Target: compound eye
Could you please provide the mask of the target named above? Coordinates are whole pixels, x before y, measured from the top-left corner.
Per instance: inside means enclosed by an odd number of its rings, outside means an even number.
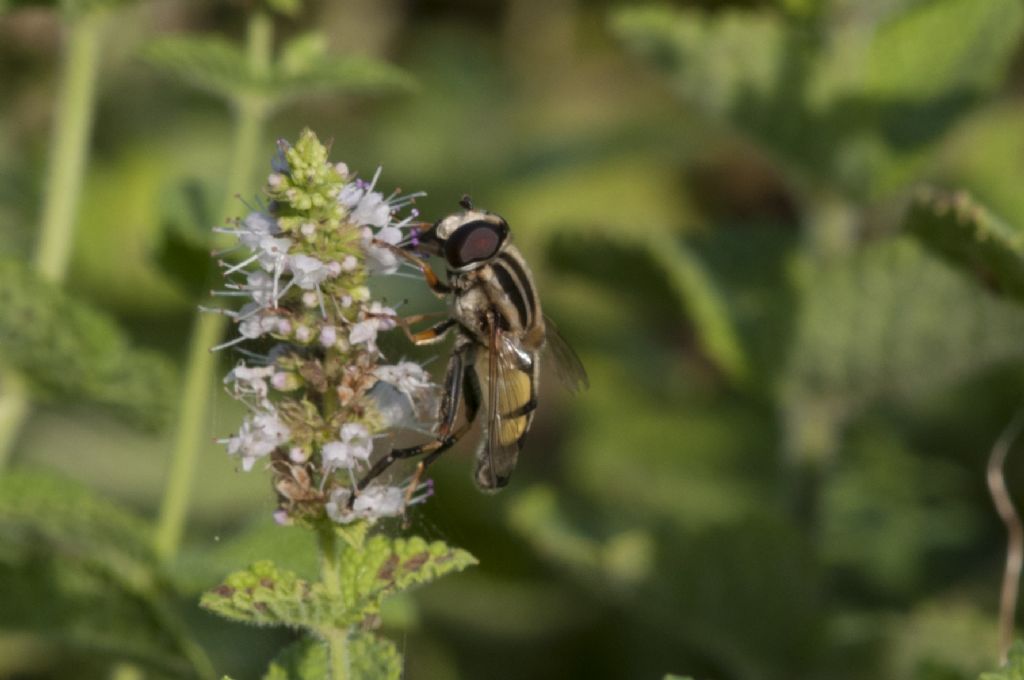
[[[453,268],[460,268],[478,262],[490,259],[496,255],[504,239],[505,233],[501,227],[490,222],[481,220],[462,225],[449,237],[445,244],[445,258]]]

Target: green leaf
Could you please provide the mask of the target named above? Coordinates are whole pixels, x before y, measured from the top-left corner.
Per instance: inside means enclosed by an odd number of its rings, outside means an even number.
[[[132,348],[113,320],[70,296],[49,282],[44,281],[20,262],[0,259],[0,344],[4,349],[3,361],[24,374],[44,393],[66,399],[91,401],[112,408],[118,413],[150,426],[161,425],[171,412],[177,382],[170,362],[157,353]]]
[[[386,596],[435,579],[476,563],[475,559],[464,551],[450,548],[442,542],[429,543],[417,537],[406,539],[374,536],[360,549],[350,547],[343,553],[339,566],[341,595],[331,594],[322,583],[312,583],[300,578],[293,572],[277,568],[271,561],[259,561],[248,569],[228,575],[223,584],[202,595],[200,605],[227,618],[257,625],[278,625],[315,630],[327,628],[346,628],[379,614],[381,600]]]
[[[221,585],[203,594],[199,605],[226,618],[255,625],[270,626],[281,625],[297,628],[304,627],[312,630],[322,627],[347,627],[363,620],[362,612],[351,608],[342,598],[329,594],[322,583],[314,583],[301,579],[293,572],[277,568],[272,562],[264,560],[254,564],[248,569],[231,573]]]
[[[864,67],[863,95],[869,98],[900,100],[927,101],[957,93],[986,91],[1001,83],[1011,60],[1019,45],[1024,27],[1024,5],[1014,0],[940,0],[918,4],[877,27]],[[934,45],[942,45],[942,50],[935,50]]]
[[[836,427],[871,402],[881,398],[911,400],[926,397],[985,368],[1024,356],[1024,313],[1017,305],[992,295],[906,237],[869,246],[852,257],[823,266],[808,266],[800,279],[801,302],[795,337],[783,382],[783,409],[790,448],[801,459],[828,455],[836,447]]]
[[[821,492],[820,549],[823,563],[874,590],[894,597],[913,591],[917,584],[926,583],[936,561],[968,546],[982,525],[981,516],[968,501],[974,479],[960,468],[938,457],[913,450],[889,429],[857,425],[845,439],[841,457],[831,466],[828,483]]]
[[[393,643],[363,631],[349,636],[347,651],[351,676],[360,680],[400,680],[402,673],[402,659]],[[271,664],[262,680],[321,680],[329,676],[326,644],[317,640],[308,638],[291,645],[283,650]]]
[[[190,594],[201,592],[240,564],[250,564],[260,559],[271,559],[278,567],[294,571],[301,577],[313,577],[317,572],[318,567],[316,543],[314,534],[299,527],[283,527],[273,522],[269,517],[264,516],[231,538],[207,547],[187,546],[174,565],[175,585],[181,592]]]
[[[727,10],[707,12],[660,7],[625,8],[612,13],[612,30],[630,50],[666,73],[678,97],[705,115],[715,130],[724,122],[780,159],[779,169],[799,182],[816,185],[829,180],[853,195],[875,197],[903,187],[929,159],[935,141],[960,116],[1003,80],[1024,28],[1024,8],[1014,0],[979,3],[972,0],[939,0],[873,11],[836,10],[836,18],[818,24],[828,31],[814,34],[804,25],[773,12]],[[935,55],[934,44],[943,44],[942,55]]]
[[[577,573],[584,577],[617,586],[633,585],[649,577],[653,561],[653,538],[648,532],[637,529],[620,533],[603,542],[585,535],[573,526],[558,505],[554,490],[550,487],[537,485],[518,495],[509,507],[509,523],[540,555]]]
[[[593,384],[617,385],[617,390],[591,391],[575,409],[573,433],[565,445],[566,477],[573,487],[601,506],[629,505],[633,514],[644,517],[651,526],[672,523],[691,531],[724,527],[763,511],[770,499],[763,483],[764,475],[773,474],[770,458],[750,455],[765,441],[775,435],[775,421],[746,402],[729,400],[707,403],[703,395],[696,398],[687,386],[689,374],[667,362],[627,364],[590,354],[587,366]],[[648,345],[640,350],[641,357],[657,351]],[[623,418],[623,404],[629,404],[629,418]],[[677,442],[670,448],[664,442]]]
[[[302,0],[266,0],[267,7],[275,12],[288,17],[294,17],[302,10]]]
[[[329,677],[326,645],[321,641],[310,638],[305,638],[286,647],[273,659],[262,680],[320,680]]]
[[[744,102],[756,106],[773,98],[782,91],[788,36],[780,17],[770,12],[748,12],[729,10],[714,14],[693,10],[682,10],[664,6],[623,8],[612,15],[612,31],[629,49],[669,74],[677,94],[686,100],[698,103],[709,115],[733,115]]]
[[[918,193],[905,218],[905,228],[927,246],[952,262],[965,268],[989,288],[1024,302],[1024,232],[1014,228],[1002,221],[964,192],[946,193],[931,189],[922,189]]]
[[[225,39],[213,36],[197,37],[166,37],[150,43],[143,52],[143,58],[150,64],[170,76],[184,81],[218,96],[235,97],[248,89],[249,77],[245,56],[240,47]]]
[[[999,647],[997,621],[982,603],[974,602],[958,593],[953,592],[946,595],[917,601],[904,613],[886,616],[870,625],[878,629],[886,648],[882,657],[886,662],[886,667],[877,673],[877,677],[918,679],[923,680],[949,678],[975,678],[992,665],[992,660]]]
[[[401,680],[403,667],[402,658],[394,644],[390,641],[373,635],[369,633],[359,633],[350,637],[348,650],[351,671],[353,677],[367,680]]]
[[[22,471],[9,471],[0,478],[0,533],[8,547],[30,545],[40,542],[50,546],[55,552],[102,566],[112,576],[132,588],[144,589],[153,588],[157,562],[150,543],[151,526],[135,515],[78,484],[45,474]]]
[[[670,239],[660,239],[654,238],[649,246],[651,257],[666,273],[678,300],[692,320],[703,348],[720,369],[735,381],[743,381],[750,375],[746,355],[737,333],[735,322],[718,286],[700,260],[683,244]]]
[[[0,557],[0,599],[4,603],[0,610],[0,633],[28,634],[55,645],[62,651],[83,653],[108,659],[131,660],[176,677],[188,675],[191,667],[180,651],[176,639],[155,615],[149,602],[91,565],[36,549],[19,560],[10,563]]]
[[[410,89],[414,82],[403,70],[380,61],[360,56],[339,57],[323,54],[317,36],[307,35],[294,40],[287,45],[280,62],[264,73],[252,73],[240,47],[220,37],[175,37],[158,40],[145,49],[143,56],[150,64],[170,75],[223,98],[234,100],[245,97],[260,97],[273,104],[280,104],[289,98],[323,91],[338,92],[369,92]]]
[[[392,538],[377,534],[369,539],[362,550],[345,550],[339,568],[344,595],[347,600],[361,603],[367,613],[376,613],[381,599],[389,594],[406,590],[414,586],[427,583],[450,573],[459,571],[478,563],[476,559],[464,550],[452,548],[440,541],[429,543],[420,537]]]
[[[169,595],[150,544],[151,526],[130,512],[75,483],[39,473],[12,470],[0,477],[0,547],[0,627],[13,630],[28,630],[67,646],[134,659],[180,675],[191,667],[201,674],[209,674],[208,661],[187,635],[169,602]]]
[[[965,189],[976,199],[1013,225],[1024,225],[1024,192],[1020,191],[1019,178],[1024,172],[1024,118],[1021,99],[1006,99],[986,107],[969,117],[951,136],[943,151],[944,172],[941,178],[943,185]]]
[[[260,84],[267,95],[283,99],[317,93],[372,93],[394,91],[408,91],[414,89],[415,81],[405,71],[386,63],[366,57],[356,56],[333,57],[326,55],[307,64],[299,70],[291,71],[279,70],[268,82]]]
[[[82,15],[122,5],[128,4],[130,0],[1,0],[0,5],[0,14],[21,7],[59,7],[68,15],[73,18]]]
[[[161,271],[174,281],[179,289],[186,292],[189,299],[205,298],[208,281],[201,273],[209,270],[213,262],[210,253],[214,240],[210,225],[215,222],[209,199],[202,184],[194,180],[187,180],[170,192],[163,213],[163,238],[154,258]]]
[[[806,90],[814,54],[812,37],[804,30],[796,30],[778,13],[768,9],[749,11],[732,8],[716,12],[658,6],[621,8],[612,14],[611,29],[627,49],[665,74],[676,96],[710,120],[712,131],[726,123],[776,153],[806,169],[818,171],[832,161],[837,132],[828,117],[808,107]]]
[[[1024,642],[1018,639],[1013,644],[1008,654],[1007,662],[996,672],[989,672],[983,673],[979,676],[979,680],[1024,680]]]
[[[281,72],[288,75],[301,74],[316,66],[328,53],[328,44],[327,37],[323,32],[313,31],[298,35],[284,43],[281,49],[279,62]]]

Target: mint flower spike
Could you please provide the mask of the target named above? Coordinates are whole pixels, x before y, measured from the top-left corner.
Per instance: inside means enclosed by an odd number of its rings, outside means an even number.
[[[346,523],[403,515],[407,506],[424,501],[432,492],[429,483],[414,490],[377,482],[356,494],[355,478],[369,468],[376,440],[387,440],[392,428],[429,429],[439,390],[422,366],[413,362],[386,363],[377,345],[378,334],[397,327],[396,310],[371,297],[367,282],[371,274],[395,274],[400,264],[391,252],[374,245],[374,241],[398,244],[406,238],[418,213],[412,205],[422,193],[385,195],[377,190],[383,170],[378,168],[369,182],[355,177],[344,163],[330,162],[327,148],[307,129],[294,145],[280,141],[264,191],[267,208],[254,211],[231,224],[215,229],[237,239],[237,261],[219,261],[226,282],[217,295],[241,300],[240,308],[206,310],[227,315],[235,323],[236,335],[213,350],[235,348],[245,356],[224,379],[226,391],[249,409],[236,433],[219,440],[247,472],[260,460],[272,470],[279,503],[274,516],[279,523]]]

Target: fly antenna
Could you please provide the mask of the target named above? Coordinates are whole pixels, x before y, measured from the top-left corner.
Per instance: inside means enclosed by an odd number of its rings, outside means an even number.
[[[459,201],[459,205],[466,210],[472,210],[473,206],[472,205],[472,200],[468,194],[464,194]]]

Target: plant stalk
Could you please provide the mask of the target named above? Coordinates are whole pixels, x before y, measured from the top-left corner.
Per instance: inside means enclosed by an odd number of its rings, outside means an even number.
[[[1001,666],[1006,664],[1009,650],[1012,643],[1021,572],[1024,561],[1024,528],[1005,483],[1004,464],[1013,444],[1024,428],[1024,408],[1016,415],[993,446],[987,465],[987,483],[997,512],[1007,528],[1007,554],[1000,596],[999,631],[999,662]]]
[[[198,313],[194,324],[185,365],[185,374],[171,456],[171,466],[157,522],[155,548],[159,557],[165,561],[173,560],[181,543],[187,516],[195,468],[207,429],[209,404],[214,371],[217,363],[210,350],[223,336],[227,320],[223,315]],[[235,130],[224,200],[219,218],[226,220],[240,208],[239,197],[250,185],[266,121],[270,108],[264,100],[254,97],[246,97],[233,102]],[[272,26],[268,16],[256,11],[250,19],[247,43],[247,51],[250,68],[258,70],[270,67],[272,45]],[[207,278],[211,280],[215,274],[212,266]]]
[[[102,40],[108,14],[103,9],[74,15],[70,20],[67,48],[64,53],[61,76],[51,137],[53,141],[48,167],[39,237],[34,258],[35,268],[44,279],[57,283],[64,280],[73,241],[73,235],[88,151],[88,142],[94,113]],[[28,386],[24,379],[10,371],[4,371],[0,397],[0,469],[6,466],[16,439],[30,411]]]
[[[13,449],[15,441],[30,410],[28,385],[23,377],[13,370],[5,369],[0,376],[0,471],[4,467]]]
[[[341,587],[338,569],[338,548],[337,537],[333,527],[327,526],[318,530],[318,542],[320,551],[321,579],[328,593],[337,596],[341,596]],[[329,680],[345,680],[349,679],[348,630],[340,628],[325,628],[320,631],[328,647]]]
[[[64,279],[73,241],[73,230],[82,187],[94,110],[103,31],[107,18],[104,11],[92,11],[74,17],[70,30],[52,135],[53,147],[47,178],[40,235],[35,256],[35,268],[47,281],[60,282]]]

